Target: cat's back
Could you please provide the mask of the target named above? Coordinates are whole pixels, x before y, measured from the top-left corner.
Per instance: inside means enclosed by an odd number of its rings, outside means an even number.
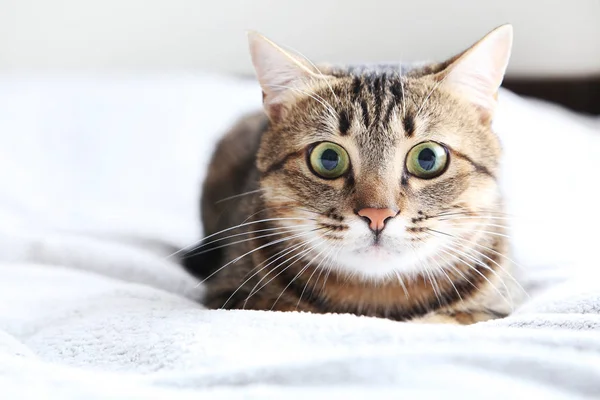
[[[262,111],[244,116],[238,120],[226,134],[221,138],[214,151],[202,189],[201,210],[204,234],[209,235],[220,230],[221,225],[230,221],[224,221],[225,217],[232,213],[224,213],[231,206],[229,198],[257,188],[257,180],[255,167],[256,157],[262,135],[268,126],[268,120]]]

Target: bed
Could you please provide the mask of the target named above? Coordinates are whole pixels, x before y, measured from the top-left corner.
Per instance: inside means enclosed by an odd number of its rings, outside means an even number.
[[[599,187],[600,118],[578,113],[561,106],[519,96],[503,88],[495,126],[505,150],[502,184],[508,199],[508,212],[515,216],[511,233],[518,276],[530,297],[507,318],[470,326],[418,325],[347,315],[206,310],[197,302],[203,286],[183,271],[174,252],[200,238],[197,197],[212,145],[233,119],[260,106],[260,91],[253,81],[215,75],[168,74],[137,76],[10,75],[0,76],[0,392],[2,398],[121,398],[126,399],[249,398],[394,398],[496,399],[515,398],[573,399],[600,398],[600,276],[597,253],[600,194]]]

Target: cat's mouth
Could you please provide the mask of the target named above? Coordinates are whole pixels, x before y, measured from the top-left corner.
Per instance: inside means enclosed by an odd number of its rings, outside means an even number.
[[[356,248],[356,252],[364,255],[372,255],[382,257],[386,255],[391,255],[397,253],[393,248],[386,244],[381,235],[374,235],[370,242],[363,246],[357,249]]]

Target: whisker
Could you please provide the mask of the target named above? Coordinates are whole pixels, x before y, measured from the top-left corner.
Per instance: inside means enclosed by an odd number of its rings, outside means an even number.
[[[398,271],[394,270],[393,271],[398,280],[400,285],[402,288],[405,295],[406,299],[409,299],[409,293],[407,288],[405,284],[403,279],[402,279],[401,275]]]
[[[296,263],[302,259],[302,256],[308,253],[318,247],[318,244],[303,250],[299,253],[286,260],[278,265],[262,277],[259,281],[250,292],[244,302],[244,308],[250,298],[261,290],[265,287],[289,268]],[[255,288],[273,272],[294,259],[296,260],[290,264],[274,276],[268,281],[257,289]],[[312,240],[308,243],[311,243],[321,238],[320,237]]]
[[[464,281],[468,283],[474,288],[479,291],[479,289],[465,274],[450,261],[442,255],[440,254],[438,255],[444,262],[445,260],[445,268],[451,268],[451,270],[459,275]]]
[[[284,247],[283,249],[270,256],[255,266],[246,273],[242,279],[246,279],[249,275],[258,269],[259,267],[272,260],[283,253],[291,249],[290,248],[291,247]],[[303,244],[306,241],[301,241],[300,244],[292,245],[292,249],[294,249]]]
[[[317,284],[320,277],[324,270],[325,269],[320,267],[329,257],[329,256],[333,254],[333,250],[335,249],[335,246],[329,246],[329,250],[328,254],[324,257],[314,269],[310,276],[309,277],[303,289],[296,305],[296,310],[297,310],[299,306],[303,296],[312,278],[318,269],[319,270],[320,270],[319,274],[317,277],[316,282]]]
[[[343,247],[341,243],[340,244],[338,248],[334,257],[331,257],[329,262],[326,267],[327,271],[323,282],[322,291],[323,292],[325,291],[326,283],[333,269],[333,264]]]
[[[304,204],[305,207],[294,206],[286,205],[287,206],[269,207],[265,208],[258,211],[248,216],[243,222],[247,221],[256,215],[266,211],[273,210],[281,208],[290,208],[311,213],[312,213],[320,216],[324,214],[316,208],[306,204]],[[278,193],[275,193],[275,197],[270,200],[274,200],[278,197],[282,197],[291,201],[299,203],[305,203],[300,200],[293,198],[289,196]],[[306,208],[306,207],[310,207],[313,210]]]
[[[410,247],[421,268],[425,273],[430,282],[432,290],[433,290],[439,305],[443,307],[442,301],[440,296],[441,292],[439,290],[439,286],[437,285],[437,281],[434,285],[434,280],[432,276],[431,272],[428,266],[421,260],[413,246]],[[425,276],[422,277],[425,283]]]
[[[479,288],[469,280],[467,276],[466,276],[451,262],[440,254],[437,255],[445,262],[445,266],[441,266],[439,262],[436,260],[435,256],[430,257],[436,264],[448,279],[456,292],[461,301],[463,301],[462,297],[451,278],[450,278],[446,272],[445,273],[446,268],[451,268],[452,271],[460,276],[464,281],[468,283],[477,290],[479,290]],[[422,238],[418,240],[423,241]]]
[[[493,223],[477,222],[474,224],[477,226],[487,227],[486,226],[492,227],[496,227],[505,229],[509,229],[511,227],[508,225],[497,224]],[[451,225],[453,227],[470,226],[474,225],[471,223],[455,223]]]
[[[266,189],[257,189],[255,190],[254,190],[239,194],[227,197],[226,197],[215,202],[215,204],[217,204],[234,199],[252,194],[253,194],[264,191]]]
[[[471,232],[472,233],[480,233],[493,235],[511,239],[511,236],[504,234],[496,232],[475,229],[459,228],[452,226],[451,228],[455,230]]]
[[[514,305],[512,301],[512,297],[508,288],[504,282],[493,269],[476,259],[459,250],[458,250],[451,246],[444,245],[442,244],[441,246],[449,250],[463,255],[468,258],[472,259],[478,264],[495,274],[503,285],[506,291],[508,296],[510,297],[510,301],[505,298],[505,297],[497,287],[482,273],[474,266],[458,256],[441,249],[439,250],[455,258],[460,261],[481,276],[498,294],[511,308],[514,312]]]
[[[292,220],[307,221],[309,220],[316,221],[316,219],[306,218],[269,218],[267,219],[263,219],[261,220],[244,223],[228,228],[222,230],[207,236],[203,238],[199,241],[197,240],[192,244],[188,245],[169,255],[163,259],[167,259],[176,255],[191,248],[194,248],[198,246],[198,243],[215,236],[225,232],[229,231],[245,226],[258,223],[274,221],[287,220]]]
[[[318,230],[322,229],[324,228],[317,228],[307,232],[298,234],[285,238],[272,241],[266,244],[260,246],[237,257],[231,261],[222,266],[213,272],[204,279],[195,286],[198,286],[206,281],[226,267],[238,261],[244,257],[257,251],[281,242],[292,240],[296,238],[309,235]]]
[[[258,229],[260,230],[247,231],[215,239],[209,242],[203,242],[193,250],[197,250],[208,245],[221,241],[230,239],[234,237],[258,233],[262,232],[277,231],[284,231],[282,232],[277,232],[281,234],[286,233],[287,230],[293,230],[305,227],[313,227],[315,224],[301,224],[303,225],[285,226],[270,228]]]
[[[318,215],[322,215],[322,213],[313,211],[308,209],[298,207],[294,206],[279,206],[275,207],[270,207],[264,208],[248,216],[244,221],[245,222],[249,220],[253,217],[263,212],[286,208],[299,210],[302,211],[312,213]]]
[[[255,272],[249,277],[241,284],[237,288],[229,297],[224,303],[221,308],[224,308],[226,305],[240,289],[244,287],[247,283],[263,270],[271,265],[275,262],[284,257],[288,254],[306,245],[308,241],[303,241],[299,244],[294,245],[290,248],[286,248],[276,254],[255,267],[249,272],[244,276],[247,277],[249,273],[259,267],[266,262],[271,258],[278,257],[271,261]],[[280,254],[284,252],[286,254]]]
[[[481,252],[472,248],[467,248],[467,246],[463,245],[462,244],[463,248],[468,249],[483,257],[493,263],[516,284],[521,291],[529,297],[529,295],[527,292],[513,275],[508,271],[504,268],[497,262],[488,256]],[[459,245],[461,244],[454,242]],[[460,238],[455,238],[458,239],[462,239]]]
[[[311,204],[306,204],[306,201],[301,200],[290,196],[285,194],[280,193],[276,190],[280,189],[278,187],[270,189],[274,191],[275,196],[284,198],[303,205],[303,206],[308,207],[320,214],[322,214],[321,211],[314,206],[309,205]]]
[[[500,211],[489,209],[474,209],[459,211],[454,210],[456,209],[450,209],[452,210],[443,211],[437,214],[430,216],[431,218],[435,218],[439,217],[459,215],[460,216],[471,216],[476,218],[483,215],[490,216],[494,215],[516,217],[520,216]]]
[[[437,220],[442,221],[468,220],[492,220],[511,221],[515,219],[511,217],[506,217],[484,216],[464,216],[462,217],[458,217],[448,218],[444,217],[440,218],[436,218]]]
[[[478,246],[487,250],[506,259],[506,260],[510,262],[520,269],[525,270],[523,266],[519,264],[515,261],[504,254],[493,249],[489,247],[473,241],[471,241],[462,237],[454,235],[452,235],[448,233],[436,230],[431,230],[434,231],[434,232],[449,236],[455,239],[470,243],[470,244]],[[432,229],[427,228],[430,230]]]
[[[260,286],[257,291],[257,288],[269,275],[282,266],[289,262],[295,260],[293,259],[299,260],[305,254],[310,251],[312,247],[310,248],[306,248],[302,250],[298,253],[293,255],[289,258],[287,258],[282,261],[266,273],[253,287],[250,291],[244,302],[244,309],[249,299],[257,292],[267,285]],[[317,240],[321,238],[314,238],[304,242],[302,248]],[[275,278],[280,275],[278,275],[273,278]],[[271,282],[271,279],[267,284]]]
[[[457,295],[462,303],[463,299],[461,295],[453,281],[445,270],[434,257],[429,257],[427,258],[433,260],[443,274],[449,282],[457,294]]]
[[[293,282],[301,276],[310,266],[320,255],[328,249],[326,246],[323,250],[322,250],[305,265],[294,277],[284,288],[274,302],[271,308],[272,311],[273,309],[281,297],[287,289],[291,286]],[[318,244],[319,245],[323,244],[328,240],[324,239],[323,241]]]
[[[485,258],[493,263],[514,282],[523,293],[528,297],[530,297],[528,293],[511,273],[504,268],[497,262],[483,253],[473,248],[468,249],[472,251]],[[463,238],[458,236],[448,234],[448,236],[451,236],[453,240],[460,240],[466,242],[470,244],[479,246],[484,248],[498,255],[503,257],[514,264],[521,268],[518,264],[508,257],[501,253],[495,250],[488,247],[469,240]],[[461,245],[466,249],[468,247],[465,245]],[[443,233],[438,231],[436,232]]]
[[[514,221],[514,218],[500,217],[459,217],[455,218],[439,218],[438,221],[449,221],[480,220],[484,220],[488,219],[490,220],[509,221]],[[476,225],[497,227],[501,228],[510,229],[513,227],[508,224],[503,224],[497,223],[493,221],[489,222],[476,222]],[[533,220],[529,220],[530,223],[545,226],[551,226],[550,221],[540,220],[537,221]],[[471,224],[468,222],[462,222],[458,223],[453,223],[452,226],[467,226]]]
[[[190,253],[189,256],[191,257],[203,254],[219,249],[246,242],[262,238],[274,236],[281,235],[288,233],[299,232],[305,231],[305,228],[290,228],[289,230],[261,235],[248,238],[231,242],[204,250],[196,252]],[[198,247],[201,248],[206,246],[204,245]],[[215,243],[221,240],[216,240]]]

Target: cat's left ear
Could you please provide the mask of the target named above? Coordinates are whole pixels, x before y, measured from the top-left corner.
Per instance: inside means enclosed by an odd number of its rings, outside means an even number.
[[[291,102],[293,95],[301,92],[305,82],[309,79],[320,77],[313,72],[313,67],[294,55],[286,51],[270,40],[257,32],[249,31],[248,38],[251,56],[258,80],[263,92],[263,102],[266,113],[273,120],[279,119],[283,116],[287,103]]]
[[[460,95],[478,107],[489,116],[493,115],[496,105],[497,92],[501,84],[510,58],[513,36],[513,29],[511,25],[503,25],[492,31],[470,48],[461,54],[443,71],[439,75],[443,86]]]

